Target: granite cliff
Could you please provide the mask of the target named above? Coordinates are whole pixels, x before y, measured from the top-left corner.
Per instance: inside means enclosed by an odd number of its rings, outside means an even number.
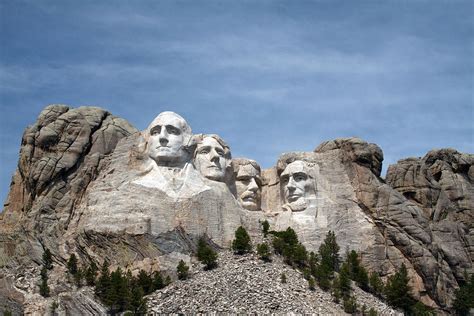
[[[353,249],[358,251],[366,268],[387,277],[404,263],[408,268],[415,296],[428,305],[446,311],[452,303],[454,291],[464,279],[464,272],[473,273],[474,239],[474,155],[460,153],[452,149],[433,150],[422,158],[405,159],[389,167],[386,179],[381,178],[383,154],[379,147],[357,138],[336,139],[320,145],[312,152],[282,154],[274,168],[262,170],[254,160],[232,159],[229,146],[216,135],[194,135],[184,119],[170,111],[160,114],[145,131],[139,132],[127,122],[99,108],[91,107],[70,108],[63,105],[51,105],[43,110],[34,124],[26,129],[22,139],[18,167],[12,179],[10,191],[0,219],[0,306],[8,306],[12,311],[42,312],[34,309],[42,302],[37,287],[41,257],[45,248],[52,251],[55,268],[51,276],[52,296],[58,296],[63,311],[96,314],[106,312],[89,291],[76,291],[61,281],[68,257],[73,252],[83,264],[93,261],[100,265],[106,258],[115,267],[119,266],[134,271],[140,269],[174,271],[179,259],[191,263],[197,239],[204,235],[216,249],[228,249],[236,228],[243,224],[254,238],[260,234],[260,220],[268,219],[273,229],[294,228],[307,249],[316,250],[329,230],[335,231],[342,249]]]

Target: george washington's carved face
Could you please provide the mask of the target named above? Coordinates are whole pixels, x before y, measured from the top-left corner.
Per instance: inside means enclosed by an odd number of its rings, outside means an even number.
[[[148,156],[152,159],[159,165],[172,165],[176,163],[180,163],[187,158],[187,153],[184,148],[188,142],[191,135],[190,127],[184,119],[178,115],[172,112],[164,112],[157,116],[148,129]]]

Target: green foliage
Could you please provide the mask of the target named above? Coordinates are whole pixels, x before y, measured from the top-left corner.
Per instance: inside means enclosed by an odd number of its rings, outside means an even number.
[[[287,282],[287,278],[285,273],[283,271],[280,276],[280,280],[282,284],[286,284]]]
[[[369,286],[370,290],[375,296],[379,297],[379,298],[383,296],[384,290],[384,285],[382,280],[377,272],[373,272],[370,274],[369,281]]]
[[[423,316],[432,316],[436,315],[436,314],[433,309],[429,307],[418,301],[411,307],[410,315]]]
[[[205,270],[210,270],[216,267],[217,267],[217,254],[206,242],[204,238],[200,238],[198,244],[197,256],[199,261],[205,265]]]
[[[267,243],[257,244],[257,254],[259,255],[260,259],[266,262],[272,261],[271,260],[271,256],[270,249]]]
[[[50,289],[48,284],[48,280],[47,269],[44,265],[41,271],[41,282],[39,286],[40,295],[41,295],[44,297],[49,297],[50,293]]]
[[[457,315],[468,315],[471,308],[474,308],[474,273],[468,278],[466,274],[467,283],[461,285],[459,289],[455,291],[455,299],[453,303],[453,308]]]
[[[187,266],[183,260],[180,260],[180,261],[177,267],[177,271],[178,279],[183,280],[187,279],[188,278],[189,266]]]
[[[53,263],[52,259],[52,255],[49,249],[47,248],[46,247],[42,257],[43,265],[46,269],[51,270],[53,267],[52,263]]]
[[[106,302],[107,294],[110,290],[111,284],[109,269],[109,264],[107,260],[105,260],[101,268],[101,274],[96,283],[95,293],[104,303]]]
[[[77,287],[81,287],[82,286],[82,282],[85,272],[81,269],[77,269],[76,273],[73,275],[74,279],[74,282]]]
[[[343,307],[345,312],[348,313],[352,314],[357,312],[357,302],[354,296],[347,296],[343,298]]]
[[[298,242],[298,238],[294,230],[290,226],[284,231],[273,231],[271,232],[274,236],[272,243],[274,249],[276,253],[282,255],[286,263],[290,265],[294,265],[301,269],[305,267],[307,262],[308,254],[305,247],[300,243]]]
[[[302,268],[306,265],[306,263],[308,256],[306,249],[301,243],[298,243],[292,248],[293,250],[291,254],[288,256],[291,256],[291,261],[299,267]]]
[[[331,268],[326,265],[321,263],[316,266],[316,267],[314,275],[320,288],[326,291],[330,289],[331,285],[330,279],[332,274]]]
[[[270,225],[268,221],[266,220],[265,220],[261,223],[262,225],[262,232],[265,238],[266,237],[267,237],[269,231]]]
[[[377,311],[373,308],[370,308],[369,311],[368,315],[371,316],[376,316],[378,315]]]
[[[86,282],[87,285],[90,286],[94,286],[96,282],[97,272],[98,272],[98,268],[94,261],[91,261],[91,262],[88,268],[85,270],[84,275]]]
[[[315,280],[311,275],[308,280],[308,286],[310,290],[314,291],[315,289]]]
[[[349,266],[346,261],[342,266],[339,272],[339,281],[337,285],[339,288],[340,292],[344,298],[345,297],[350,296],[351,292],[351,284]]]
[[[411,295],[411,288],[409,285],[409,280],[407,271],[406,267],[403,263],[401,267],[394,275],[390,276],[385,287],[385,296],[388,304],[396,308],[399,308],[406,312],[409,312],[411,308],[415,303],[415,301]]]
[[[244,227],[240,226],[235,232],[235,238],[232,243],[232,248],[236,254],[242,255],[243,254],[250,252],[252,248],[251,244],[251,240],[250,237]]]
[[[356,251],[352,250],[348,255],[346,261],[348,265],[349,270],[350,278],[356,282],[359,287],[365,291],[369,291],[369,279],[367,271],[360,263],[358,255]]]
[[[12,312],[8,309],[7,309],[3,312],[3,316],[12,316]]]
[[[340,248],[337,243],[335,234],[331,231],[329,231],[319,249],[319,253],[321,260],[321,265],[325,265],[329,270],[331,277],[333,274],[333,272],[338,270],[340,260],[339,256],[339,252]]]
[[[133,315],[146,315],[147,310],[146,309],[146,300],[144,297],[144,293],[143,289],[139,286],[133,286],[131,291],[130,300],[128,306],[128,307],[133,313]]]
[[[55,301],[53,301],[50,307],[51,308],[51,312],[54,316],[56,312],[56,310],[59,306],[59,304]]]
[[[163,277],[160,271],[155,271],[153,274],[153,288],[154,290],[158,290],[163,288],[165,287],[165,283],[164,282]]]
[[[69,259],[67,263],[67,267],[70,274],[74,275],[77,273],[78,269],[78,262],[76,257],[75,254],[72,254]]]
[[[151,293],[153,290],[153,280],[151,276],[147,272],[142,269],[140,269],[136,279],[136,284],[142,289],[144,293]],[[131,278],[131,276],[128,277]]]

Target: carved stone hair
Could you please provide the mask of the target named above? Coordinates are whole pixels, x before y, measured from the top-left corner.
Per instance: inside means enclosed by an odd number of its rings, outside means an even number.
[[[230,148],[227,144],[219,135],[215,134],[198,134],[193,136],[194,140],[194,141],[197,145],[203,141],[206,138],[210,137],[215,139],[222,147],[224,151],[224,157],[227,159],[232,159],[231,154]],[[195,150],[193,157],[197,156],[196,155],[196,152]]]

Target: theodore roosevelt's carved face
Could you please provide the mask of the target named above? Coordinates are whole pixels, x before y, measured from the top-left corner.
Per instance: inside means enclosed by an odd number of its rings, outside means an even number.
[[[239,201],[245,209],[249,210],[254,211],[260,210],[261,206],[261,185],[260,170],[255,167],[254,165],[249,162],[249,163],[237,165],[233,166],[237,169],[235,175],[235,181],[236,185],[237,195]]]
[[[187,153],[184,148],[191,136],[191,129],[185,120],[180,116],[172,112],[162,112],[153,120],[148,129],[148,156],[152,159],[159,165],[171,166],[182,162],[187,158]]]
[[[194,163],[197,170],[205,177],[215,181],[224,182],[230,158],[230,153],[227,147],[219,142],[216,137],[210,136],[204,136],[201,142],[198,143],[195,154]]]
[[[307,208],[307,198],[311,196],[315,191],[313,179],[310,176],[307,167],[303,161],[296,161],[289,163],[280,176],[280,179],[285,202],[288,204],[292,211],[301,211]]]

